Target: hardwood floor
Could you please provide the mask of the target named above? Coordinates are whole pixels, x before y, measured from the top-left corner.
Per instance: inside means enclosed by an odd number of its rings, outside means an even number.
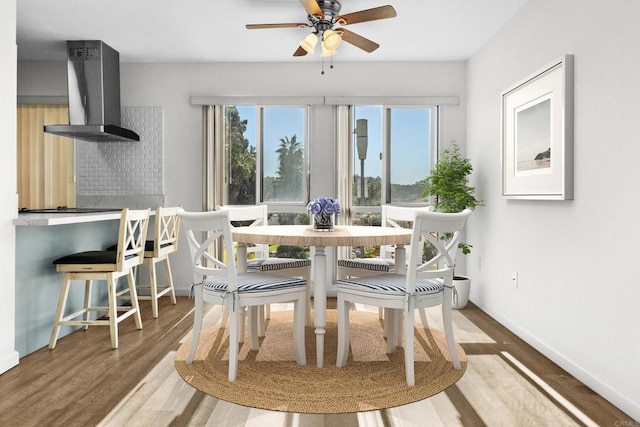
[[[634,425],[632,419],[575,379],[500,325],[472,304],[453,313],[456,338],[468,355],[469,365],[462,379],[444,392],[424,401],[383,411],[338,415],[300,415],[250,409],[217,400],[191,388],[178,376],[173,367],[173,354],[191,328],[193,301],[179,296],[177,305],[172,307],[167,297],[160,300],[160,318],[152,320],[150,304],[142,301],[143,329],[138,332],[131,318],[120,324],[120,349],[111,350],[107,327],[93,327],[86,331],[77,331],[59,341],[56,350],[41,349],[21,359],[19,365],[0,376],[0,426],[179,425],[246,426],[348,426],[369,425],[390,426],[455,425],[472,426],[495,425]],[[428,314],[430,323],[439,329],[436,311]],[[208,321],[215,322],[220,314],[213,312]]]

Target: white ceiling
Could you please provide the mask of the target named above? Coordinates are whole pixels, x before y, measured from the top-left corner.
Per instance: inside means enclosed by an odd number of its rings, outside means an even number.
[[[118,51],[122,62],[270,62],[318,60],[318,53],[297,59],[291,56],[309,30],[296,28],[248,30],[243,25],[250,23],[306,22],[306,12],[298,0],[17,0],[17,39],[19,60],[65,60],[66,40],[102,40]],[[341,61],[388,61],[465,60],[472,55],[525,4],[528,0],[342,0],[342,15],[391,3],[399,16],[389,19],[350,25],[348,29],[382,45],[375,52],[368,53],[345,43],[340,47],[338,55]]]

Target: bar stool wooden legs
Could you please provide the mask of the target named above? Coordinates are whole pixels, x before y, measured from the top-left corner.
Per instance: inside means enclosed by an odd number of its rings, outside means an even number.
[[[49,344],[50,349],[55,349],[61,325],[80,325],[86,329],[91,325],[109,325],[112,348],[118,348],[118,323],[130,316],[134,316],[137,328],[142,329],[142,323],[138,303],[135,280],[132,270],[133,267],[142,264],[149,216],[149,210],[135,210],[123,209],[121,217],[117,251],[89,251],[72,254],[55,260],[56,270],[64,273],[63,282]],[[84,306],[81,310],[65,315],[71,281],[84,281],[85,285]],[[107,283],[108,306],[92,306],[92,289],[93,281],[102,281]],[[127,277],[128,286],[119,292],[117,288],[119,277]],[[131,305],[118,306],[118,298],[130,300]],[[100,312],[108,314],[108,319],[99,318]],[[92,319],[91,313],[96,313],[97,318]]]
[[[176,300],[174,287],[169,258],[169,255],[177,251],[178,247],[178,238],[180,226],[180,218],[177,214],[178,207],[160,207],[156,209],[154,232],[154,240],[146,242],[143,262],[149,269],[149,284],[138,285],[139,290],[144,289],[149,291],[149,295],[139,295],[137,299],[144,300],[150,300],[152,304],[152,313],[154,318],[158,318],[158,299],[167,294],[170,296],[172,304],[176,305]],[[166,276],[167,283],[163,284],[158,284],[156,265],[158,263],[163,263]]]

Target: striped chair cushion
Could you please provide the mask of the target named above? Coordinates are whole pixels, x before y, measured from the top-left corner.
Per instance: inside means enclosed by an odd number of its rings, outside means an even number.
[[[238,275],[238,289],[241,293],[279,290],[283,289],[299,287],[306,287],[306,281],[302,279],[285,277],[273,276],[266,274],[242,273]],[[213,277],[203,280],[203,289],[220,292],[226,292],[228,289],[228,282],[226,277]]]
[[[406,276],[401,274],[386,274],[371,277],[342,279],[338,280],[338,286],[342,286],[351,288],[364,289],[375,292],[404,295],[406,287]],[[432,294],[441,292],[444,287],[442,282],[434,279],[419,279],[416,284],[415,292],[418,294]]]
[[[252,271],[271,271],[288,269],[292,268],[307,267],[311,267],[311,260],[307,259],[281,258],[263,258],[259,259],[247,260],[247,270]]]
[[[376,258],[354,258],[352,259],[342,259],[338,260],[338,266],[343,267],[361,269],[373,271],[388,272],[392,270],[395,266],[394,260],[390,259]]]

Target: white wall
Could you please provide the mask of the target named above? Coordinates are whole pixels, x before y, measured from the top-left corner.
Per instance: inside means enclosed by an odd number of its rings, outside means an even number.
[[[17,173],[16,150],[16,109],[15,105],[16,89],[16,4],[15,0],[11,0],[3,3],[0,18],[0,55],[3,59],[0,64],[0,137],[2,148],[2,155],[0,159],[0,242],[2,242],[2,255],[0,259],[0,270],[2,274],[0,285],[0,373],[4,372],[18,363],[18,354],[15,349],[15,231],[12,221],[17,211],[17,192],[16,179]]]
[[[217,64],[121,63],[121,102],[123,107],[158,107],[163,109],[164,172],[165,205],[181,205],[188,210],[202,210],[202,161],[203,115],[201,106],[190,105],[191,95],[244,96],[456,96],[461,98],[461,105],[448,105],[444,110],[441,130],[448,141],[455,139],[463,145],[465,138],[465,120],[466,110],[463,97],[466,83],[466,62],[359,63],[334,61],[335,68],[320,76],[320,63],[223,63]],[[331,106],[319,106],[312,111],[311,148],[312,196],[327,195],[336,187],[331,181],[337,174],[331,168],[335,163],[335,118]],[[66,69],[64,59],[60,62],[19,62],[18,67],[18,96],[66,96]],[[188,260],[186,241],[182,242],[180,250],[172,260],[173,275],[179,293],[186,294],[192,281],[192,275]]]
[[[640,378],[637,366],[640,361],[640,281],[634,276],[640,227],[635,210],[640,207],[640,126],[638,102],[640,98],[640,47],[640,2],[624,0],[530,0],[517,15],[468,62],[467,153],[475,167],[475,183],[486,204],[475,212],[467,230],[467,240],[475,246],[466,268],[473,279],[471,300],[582,381],[636,419],[640,421]],[[564,54],[575,54],[575,199],[571,201],[516,201],[501,199],[500,128],[501,92]],[[516,290],[511,284],[511,273],[518,271],[520,284]]]

